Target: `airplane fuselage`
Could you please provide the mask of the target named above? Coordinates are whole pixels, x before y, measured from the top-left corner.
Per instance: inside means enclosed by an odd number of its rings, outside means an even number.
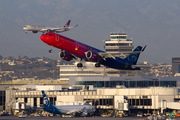
[[[84,111],[88,111],[86,112],[90,114],[93,113],[95,109],[90,105],[68,105],[54,106],[53,104],[53,106],[46,108],[43,109],[46,111],[47,111],[51,113],[58,114],[73,114],[69,111],[75,111],[73,112],[78,111],[82,110],[82,113]]]
[[[26,31],[35,31],[39,32],[37,31],[43,32],[47,32],[47,30],[50,30],[59,29],[55,31],[57,32],[61,32],[66,31],[65,28],[57,28],[49,27],[41,26],[29,25],[25,25],[23,29]]]

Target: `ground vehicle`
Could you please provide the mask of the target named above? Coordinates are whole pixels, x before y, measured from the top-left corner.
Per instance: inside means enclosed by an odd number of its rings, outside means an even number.
[[[36,117],[40,117],[40,114],[37,113],[33,115]]]
[[[26,118],[27,116],[26,112],[20,112],[18,117],[21,118]]]
[[[19,118],[26,118],[27,116],[27,114],[19,114]]]
[[[142,111],[138,111],[137,116],[138,117],[143,117],[143,115]]]
[[[177,111],[175,115],[175,117],[180,117],[180,111]]]

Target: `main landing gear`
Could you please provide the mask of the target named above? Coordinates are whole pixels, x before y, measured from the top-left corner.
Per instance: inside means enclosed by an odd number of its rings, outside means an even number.
[[[77,65],[78,69],[79,67],[83,67],[83,64],[82,63],[78,63]],[[95,67],[100,67],[100,65],[101,64],[97,63],[96,62]]]
[[[83,67],[83,64],[81,62],[81,58],[78,58],[79,63],[77,65],[78,69],[80,67]]]
[[[78,63],[77,65],[78,69],[79,67],[83,67],[83,64],[82,63]]]
[[[101,64],[97,63],[96,62],[95,67],[100,67],[100,65]]]

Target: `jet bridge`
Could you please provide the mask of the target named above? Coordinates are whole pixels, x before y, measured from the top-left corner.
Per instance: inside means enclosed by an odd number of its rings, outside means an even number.
[[[180,110],[180,102],[168,102],[165,100],[161,99],[161,102],[159,102],[159,106],[161,109],[161,113],[163,113],[163,110],[166,109]]]

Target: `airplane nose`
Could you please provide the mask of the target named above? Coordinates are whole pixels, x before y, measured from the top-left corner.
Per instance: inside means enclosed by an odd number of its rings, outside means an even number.
[[[45,36],[43,35],[41,35],[40,38],[42,41],[45,41]]]

